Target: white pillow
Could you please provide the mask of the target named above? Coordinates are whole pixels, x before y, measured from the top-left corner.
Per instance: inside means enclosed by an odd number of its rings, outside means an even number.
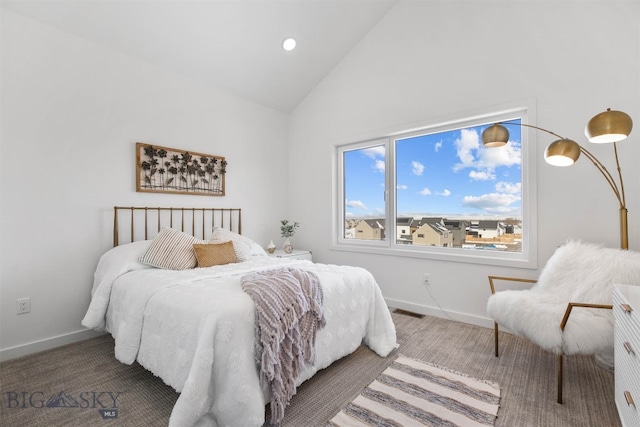
[[[212,240],[221,242],[228,241],[232,241],[234,245],[234,249],[238,260],[242,262],[249,260],[251,256],[261,256],[262,254],[266,255],[263,249],[251,239],[234,232],[216,226],[213,231]]]
[[[196,238],[186,233],[170,228],[163,228],[155,238],[149,247],[139,260],[142,263],[163,269],[180,270],[195,268],[197,260],[193,246],[193,244],[205,244],[208,242]]]
[[[91,294],[92,296],[99,284],[105,280],[110,283],[117,277],[129,271],[148,268],[152,266],[140,263],[139,259],[144,252],[148,249],[152,242],[151,240],[143,240],[124,244],[111,248],[100,257],[98,264],[94,273],[94,281]]]
[[[250,254],[252,256],[264,256],[264,257],[268,256],[267,252],[264,249],[264,248],[255,242],[252,242]]]

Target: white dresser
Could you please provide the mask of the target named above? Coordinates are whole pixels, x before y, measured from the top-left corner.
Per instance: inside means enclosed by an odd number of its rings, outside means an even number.
[[[640,426],[640,412],[638,408],[640,404],[640,286],[616,285],[613,292],[613,311],[615,322],[614,330],[615,336],[614,348],[615,360],[615,401],[623,426],[627,427]]]

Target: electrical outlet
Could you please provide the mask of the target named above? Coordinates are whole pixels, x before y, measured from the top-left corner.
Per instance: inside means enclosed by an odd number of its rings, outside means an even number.
[[[423,273],[423,284],[426,286],[430,286],[431,284],[431,274],[429,273]]]
[[[16,299],[16,313],[18,314],[22,314],[29,313],[30,311],[30,297],[25,297],[27,298]]]

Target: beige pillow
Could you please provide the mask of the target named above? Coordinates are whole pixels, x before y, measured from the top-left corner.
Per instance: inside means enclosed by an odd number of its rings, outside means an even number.
[[[197,261],[193,247],[194,243],[206,243],[206,241],[196,238],[186,233],[170,228],[163,228],[155,238],[145,253],[139,258],[139,262],[163,269],[179,270],[190,269],[196,266]]]
[[[197,267],[201,268],[238,262],[236,254],[234,250],[234,245],[232,241],[228,241],[221,243],[195,244],[193,246],[197,260]]]

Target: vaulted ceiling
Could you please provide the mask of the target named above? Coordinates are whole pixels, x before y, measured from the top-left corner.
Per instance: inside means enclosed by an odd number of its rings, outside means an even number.
[[[291,112],[318,83],[341,61],[399,0],[187,0],[81,0],[1,0],[3,8],[189,77],[201,83],[226,90],[237,95],[286,113]],[[297,39],[297,48],[290,52],[282,49],[281,44],[287,35]]]

